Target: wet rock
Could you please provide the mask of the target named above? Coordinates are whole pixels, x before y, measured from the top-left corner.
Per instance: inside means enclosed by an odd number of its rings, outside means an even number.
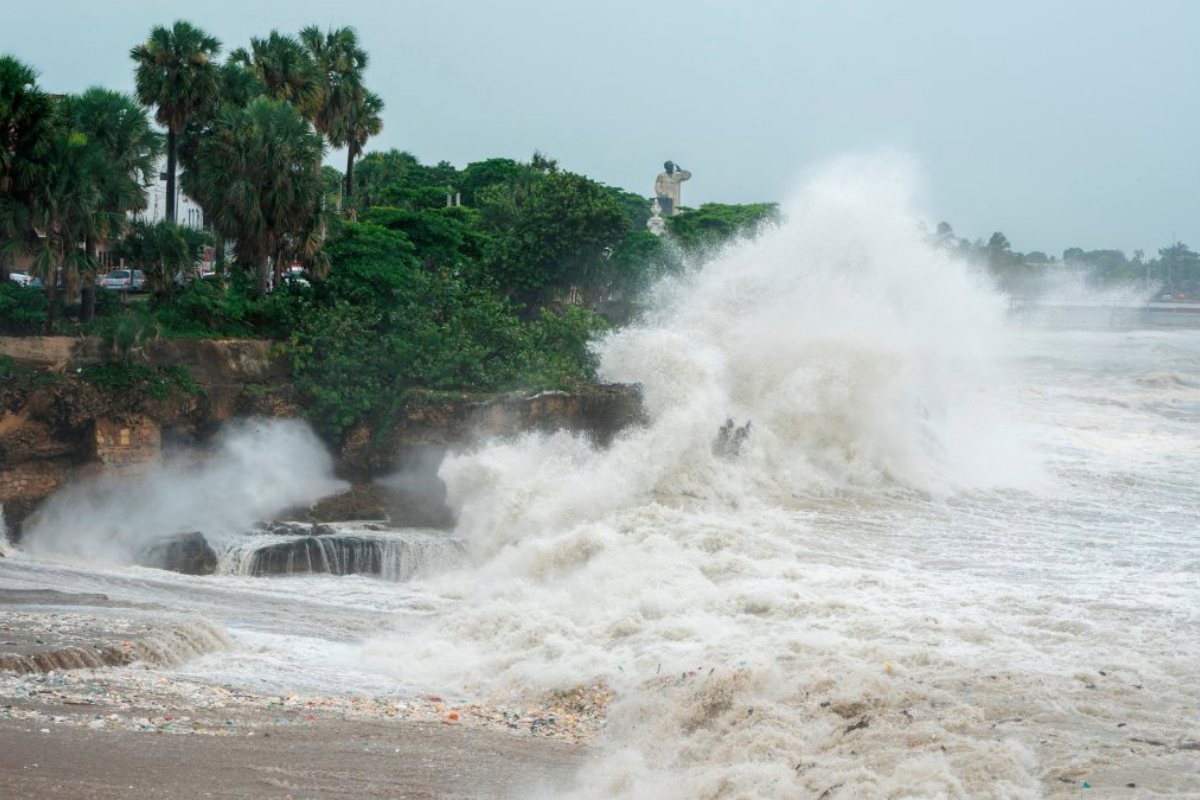
[[[141,563],[145,565],[191,575],[210,575],[215,571],[217,564],[217,555],[201,532],[189,532],[171,536],[155,543],[147,549]]]
[[[406,580],[421,571],[458,563],[464,551],[462,540],[437,534],[383,535],[339,533],[319,536],[307,535],[241,550],[229,555],[233,573],[256,576],[299,574],[368,575],[396,581]]]
[[[325,524],[294,521],[271,520],[258,523],[255,527],[256,530],[273,535],[284,536],[320,536],[331,535],[337,531]]]
[[[379,476],[394,473],[405,458],[424,451],[469,446],[482,440],[515,436],[526,432],[567,430],[585,434],[599,446],[607,446],[623,429],[645,422],[639,386],[611,384],[585,387],[573,392],[554,391],[492,395],[411,392],[406,402],[389,417],[364,421],[347,432],[338,460],[338,475],[361,484]]]
[[[377,484],[358,484],[344,492],[321,499],[309,508],[292,510],[285,515],[290,518],[306,522],[321,523],[354,520],[386,520],[391,518],[391,507],[394,501],[389,490]]]
[[[382,549],[373,541],[362,537],[346,536],[324,539],[312,535],[263,547],[256,551],[251,571],[255,575],[276,575],[306,573],[326,573],[338,575],[362,574],[373,575],[381,574],[383,567]]]

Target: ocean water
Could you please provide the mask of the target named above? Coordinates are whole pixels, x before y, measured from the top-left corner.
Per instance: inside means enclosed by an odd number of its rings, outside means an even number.
[[[480,696],[607,682],[618,698],[574,793],[576,797],[679,798],[1200,797],[1200,330],[1078,331],[1024,327],[1007,319],[1006,304],[976,273],[925,245],[903,172],[838,165],[811,181],[786,209],[786,223],[657,288],[653,313],[599,345],[604,378],[642,384],[650,421],[600,451],[571,434],[533,435],[452,455],[440,467],[468,554],[461,565],[402,585],[358,577],[190,578],[44,553],[0,560],[0,586],[45,584],[200,609],[226,626],[238,646],[179,667],[183,675],[262,686],[307,682],[322,691],[438,691]],[[712,443],[725,419],[751,428],[739,453],[719,456]]]

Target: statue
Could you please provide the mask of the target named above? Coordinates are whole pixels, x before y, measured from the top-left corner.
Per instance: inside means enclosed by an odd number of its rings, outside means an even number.
[[[663,213],[667,216],[672,216],[677,213],[680,205],[680,184],[692,177],[691,173],[680,168],[671,161],[667,161],[664,165],[664,171],[657,176],[655,187],[655,195]]]
[[[655,198],[652,205],[652,213],[647,222],[647,227],[652,234],[661,237],[665,231],[665,221],[662,217],[662,208],[657,198]]]

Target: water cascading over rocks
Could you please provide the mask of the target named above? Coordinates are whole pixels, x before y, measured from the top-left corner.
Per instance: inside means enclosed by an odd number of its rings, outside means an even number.
[[[444,569],[458,564],[466,553],[462,540],[439,533],[415,531],[375,533],[360,531],[353,533],[289,536],[255,536],[239,542],[220,555],[216,570],[218,574],[257,576],[300,574],[362,575],[377,576],[388,581],[406,581],[419,574]]]

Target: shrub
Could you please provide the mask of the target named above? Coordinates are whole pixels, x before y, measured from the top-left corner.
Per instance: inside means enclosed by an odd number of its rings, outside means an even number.
[[[9,334],[25,334],[37,332],[45,326],[47,317],[45,296],[40,289],[21,286],[9,280],[0,285],[0,331]]]

